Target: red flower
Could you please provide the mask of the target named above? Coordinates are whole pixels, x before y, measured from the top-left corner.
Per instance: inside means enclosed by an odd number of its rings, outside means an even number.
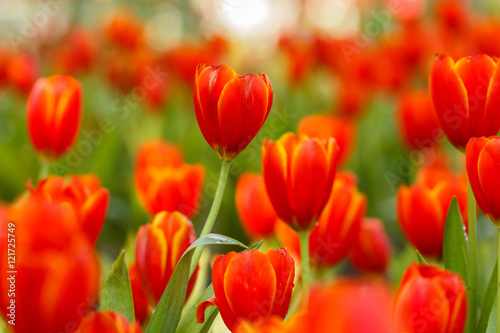
[[[500,107],[500,73],[497,69],[497,60],[485,55],[473,57],[464,57],[455,63],[449,56],[441,55],[433,64],[430,75],[430,91],[436,112],[440,121],[441,126],[450,142],[459,149],[464,150],[470,138],[475,137],[496,135],[500,128],[500,113],[497,112]]]
[[[221,159],[232,161],[251,142],[266,120],[271,108],[273,99],[273,92],[271,83],[266,74],[248,74],[240,76],[230,67],[223,65],[214,67],[201,64],[196,69],[194,88],[194,104],[198,123],[204,138]]]
[[[40,70],[40,66],[34,55],[25,53],[23,54],[13,55],[8,59],[6,70],[7,78],[11,85],[19,92],[23,94],[27,94],[32,87],[36,79],[39,75]]]
[[[402,279],[400,287],[396,296],[394,310],[395,322],[398,332],[418,332],[425,333],[444,332],[448,333],[464,331],[467,310],[466,293],[466,288],[460,276],[450,271],[444,270],[438,267],[412,264],[405,273]]]
[[[466,162],[468,177],[475,197],[479,206],[485,215],[494,223],[496,227],[500,227],[500,198],[499,194],[500,184],[498,178],[498,174],[500,162],[500,137],[493,137],[489,138],[482,137],[478,138],[471,138],[466,148]]]
[[[163,211],[155,215],[151,223],[141,226],[139,229],[136,240],[136,269],[143,288],[154,306],[159,301],[179,260],[186,249],[195,241],[196,237],[192,223],[183,215],[178,212],[167,212]],[[188,296],[196,279],[196,271],[189,281],[188,292]]]
[[[260,174],[245,172],[239,178],[237,182],[235,195],[236,207],[242,223],[247,233],[253,237],[257,238],[262,237],[269,237],[273,235],[275,223],[278,218],[267,195],[263,178]]]
[[[135,16],[133,12],[126,8],[122,8],[114,13],[107,24],[104,32],[109,41],[118,46],[131,50],[138,48],[144,43],[144,30],[143,23]]]
[[[361,225],[361,230],[359,234],[357,242],[354,243],[354,246],[349,255],[349,260],[354,267],[362,272],[366,272],[383,273],[387,270],[392,252],[391,248],[390,241],[387,235],[382,221],[375,218],[365,218]]]
[[[51,159],[57,158],[69,150],[78,135],[82,114],[82,93],[80,83],[70,76],[61,76],[55,75],[47,78],[41,78],[36,81],[30,93],[27,104],[27,120],[28,130],[32,144],[39,153],[46,158]]]
[[[210,298],[200,303],[197,309],[197,319],[198,323],[204,322],[204,313],[206,308],[210,306],[218,306],[223,320],[229,330],[235,332],[239,323],[246,321],[253,323],[263,318],[274,316],[284,319],[288,311],[292,290],[294,286],[294,261],[286,249],[268,249],[265,253],[255,250],[247,250],[239,253],[231,252],[226,255],[218,255],[213,265],[212,278],[215,298]]]
[[[444,228],[447,214],[452,198],[457,197],[464,223],[467,227],[467,185],[465,177],[459,177],[454,175],[450,172],[441,168],[425,168],[420,170],[417,179],[416,185],[409,187],[402,185],[399,190],[397,198],[397,211],[399,223],[407,239],[424,255],[437,256],[441,256],[442,252]]]
[[[134,181],[138,196],[140,201],[149,213],[153,215],[163,211],[179,211],[189,217],[194,216],[198,209],[200,203],[205,171],[204,167],[200,164],[190,165],[182,163],[182,154],[179,148],[159,140],[146,142],[139,150],[134,173]]]
[[[142,324],[146,322],[149,317],[150,313],[148,300],[145,292],[141,284],[137,271],[136,264],[134,263],[129,266],[129,276],[131,287],[134,306],[135,317],[138,322]]]
[[[115,333],[141,333],[142,331],[138,323],[129,324],[124,316],[117,312],[107,311],[103,312],[93,312],[87,315],[82,321],[76,332],[77,333],[94,333],[98,332]]]
[[[319,217],[329,198],[335,176],[337,160],[338,145],[334,139],[325,141],[303,135],[295,135],[291,133],[286,133],[278,140],[274,142],[268,139],[264,140],[262,150],[262,165],[264,180],[269,198],[278,216],[297,230],[306,230],[312,228]]]

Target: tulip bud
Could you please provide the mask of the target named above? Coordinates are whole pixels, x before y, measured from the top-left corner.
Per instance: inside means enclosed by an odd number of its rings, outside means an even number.
[[[197,120],[201,131],[206,141],[219,156],[223,160],[231,161],[242,152],[255,136],[266,120],[271,108],[273,99],[273,92],[271,83],[266,74],[248,74],[240,76],[231,68],[225,65],[217,66],[207,66],[201,63],[196,69],[194,85],[194,103]]]
[[[412,264],[405,273],[395,299],[394,314],[397,331],[410,333],[417,332],[423,333],[446,332],[464,332],[467,308],[466,295],[466,288],[460,276],[450,271],[444,270],[438,267]]]
[[[141,226],[137,234],[136,245],[136,267],[139,278],[144,290],[150,299],[151,304],[156,304],[160,299],[180,258],[187,248],[195,241],[196,237],[192,223],[183,215],[179,212],[168,212],[164,211],[155,215],[151,223]],[[189,296],[196,279],[196,270],[189,282],[187,296]]]
[[[88,314],[82,321],[80,325],[76,331],[76,333],[94,333],[98,332],[115,333],[143,333],[138,323],[129,324],[126,318],[121,314],[117,312],[109,311],[105,311],[103,312],[93,312]]]
[[[33,86],[30,93],[27,104],[27,118],[28,130],[32,144],[40,155],[48,159],[56,159],[68,151],[77,138],[82,116],[82,95],[80,83],[70,76],[61,76],[55,75],[50,77],[38,79]]]
[[[334,138],[326,141],[301,135],[298,136],[292,133],[286,133],[278,140],[274,142],[268,139],[264,140],[262,150],[262,168],[268,196],[278,216],[284,221],[297,230],[307,230],[312,228],[317,221],[327,202],[331,192],[336,170],[338,146]]]
[[[212,279],[215,297],[202,302],[197,306],[197,323],[204,323],[204,313],[206,308],[210,306],[218,306],[224,322],[230,331],[235,332],[240,323],[246,321],[253,323],[267,317],[275,316],[283,320],[287,314],[294,282],[294,261],[286,249],[268,249],[265,253],[255,250],[247,250],[239,253],[231,252],[226,255],[219,255],[215,260],[212,271]]]

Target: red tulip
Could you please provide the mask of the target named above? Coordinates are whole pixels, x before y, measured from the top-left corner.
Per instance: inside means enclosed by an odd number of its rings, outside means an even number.
[[[496,135],[500,128],[500,115],[497,111],[500,107],[500,73],[497,69],[497,60],[485,55],[463,58],[455,63],[449,56],[441,55],[433,64],[430,76],[430,90],[435,109],[441,124],[442,128],[450,142],[459,149],[464,150],[470,138],[475,137]]]
[[[182,154],[179,148],[173,145],[168,144],[158,140],[145,143],[139,150],[134,173],[134,181],[138,196],[140,201],[149,213],[153,215],[163,211],[179,211],[190,218],[195,215],[198,209],[200,203],[205,171],[204,167],[200,164],[190,165],[182,163]]]
[[[479,206],[485,215],[494,223],[496,227],[500,227],[500,208],[499,183],[497,175],[499,170],[500,160],[500,137],[491,137],[489,138],[481,137],[479,138],[471,138],[466,148],[466,162],[468,177],[475,197]]]
[[[180,258],[187,248],[195,241],[196,237],[192,223],[183,215],[178,212],[167,212],[163,211],[155,215],[151,223],[141,226],[137,234],[136,245],[136,269],[141,283],[152,304],[155,305],[160,299]],[[189,282],[187,295],[189,295],[196,279],[196,272],[194,273]]]
[[[278,218],[267,195],[263,178],[260,174],[245,172],[239,178],[237,182],[235,195],[236,207],[242,223],[247,233],[255,238],[272,236],[274,232],[274,227]]]
[[[41,78],[36,81],[30,93],[27,104],[27,118],[28,130],[31,141],[37,151],[44,157],[50,159],[54,159],[59,157],[69,150],[76,139],[79,131],[82,114],[82,93],[80,83],[71,77],[55,75],[47,78]]]
[[[19,92],[23,94],[27,94],[30,90],[35,82],[40,73],[40,66],[37,60],[33,55],[26,53],[22,54],[12,55],[9,59],[6,70],[7,78],[11,85]]]
[[[412,332],[431,333],[438,332],[451,333],[464,331],[467,310],[466,293],[466,288],[460,276],[450,271],[444,270],[438,267],[412,264],[404,274],[395,301],[394,312],[395,322],[398,332]]]
[[[107,311],[102,312],[93,312],[87,315],[82,321],[76,332],[77,333],[94,333],[98,332],[115,333],[141,333],[142,331],[138,323],[129,324],[124,316],[117,312]]]
[[[329,198],[335,176],[337,160],[338,145],[334,139],[325,141],[303,135],[295,135],[291,133],[286,133],[278,140],[274,142],[268,139],[264,140],[262,150],[262,168],[268,196],[278,216],[297,230],[304,230],[311,229],[321,214]]]
[[[59,72],[67,75],[71,75],[81,71],[88,71],[94,63],[96,56],[96,43],[93,36],[90,34],[89,30],[82,28],[74,28],[67,33],[61,40],[50,55],[50,59],[48,59],[57,70]]]
[[[352,250],[349,255],[349,260],[354,267],[362,272],[384,273],[388,268],[392,250],[391,249],[390,241],[387,235],[382,221],[375,218],[365,218],[361,225],[361,230]]]
[[[278,316],[274,316],[262,318],[252,323],[247,321],[243,321],[238,325],[235,333],[297,333],[308,332],[310,326],[309,319],[306,313],[302,311],[298,311],[291,315],[289,319],[283,322],[282,318]]]
[[[136,264],[134,263],[129,266],[129,276],[131,287],[134,306],[135,317],[138,322],[142,324],[146,322],[149,317],[150,313],[148,300],[145,292],[141,284],[137,271]]]
[[[294,36],[282,36],[280,42],[280,47],[286,52],[288,64],[287,69],[288,78],[290,82],[296,85],[300,84],[309,73],[314,65],[316,60],[314,46],[314,41],[308,36],[292,35]]]
[[[467,227],[467,185],[465,177],[459,177],[441,168],[423,168],[418,174],[416,184],[410,187],[403,185],[400,187],[397,198],[397,211],[399,223],[407,239],[424,255],[437,256],[441,256],[442,252],[444,228],[447,214],[452,198],[456,196],[458,201],[464,223]]]
[[[194,88],[194,103],[197,120],[201,131],[205,139],[222,160],[232,161],[251,142],[266,120],[271,108],[273,99],[273,92],[271,83],[266,74],[248,74],[240,76],[230,67],[223,65],[214,67],[201,64],[196,69]]]
[[[144,30],[143,23],[136,17],[132,11],[124,8],[119,10],[114,13],[107,24],[104,31],[107,38],[115,45],[131,50],[138,48],[144,43]]]
[[[247,250],[239,253],[231,252],[226,255],[219,255],[215,260],[212,271],[212,278],[215,298],[210,298],[200,303],[197,308],[197,319],[198,323],[204,322],[204,313],[206,308],[210,306],[218,306],[224,322],[231,332],[235,332],[239,323],[246,321],[252,323],[267,317],[277,316],[282,320],[287,314],[294,282],[294,261],[286,249],[268,249],[265,253],[255,250]]]
[[[298,128],[298,133],[306,135],[310,137],[315,137],[322,140],[327,140],[334,137],[339,147],[337,158],[340,166],[349,156],[353,148],[356,134],[355,124],[347,119],[338,118],[333,116],[312,115],[304,117],[299,123]]]

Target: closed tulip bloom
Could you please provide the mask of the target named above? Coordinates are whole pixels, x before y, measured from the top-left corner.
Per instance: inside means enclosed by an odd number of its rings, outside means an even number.
[[[457,176],[440,168],[425,168],[419,171],[416,184],[409,187],[405,185],[401,186],[398,192],[397,199],[397,213],[399,223],[406,237],[423,255],[436,256],[440,257],[442,253],[444,229],[447,215],[449,207],[454,196],[457,198],[461,213],[465,226],[467,226],[467,185],[465,177],[461,176]]]
[[[394,312],[395,322],[398,332],[407,332],[432,333],[437,332],[452,333],[464,331],[467,310],[466,293],[466,288],[459,274],[433,266],[412,264],[405,273],[395,299]]]
[[[95,333],[99,332],[114,333],[141,333],[142,331],[138,323],[129,324],[126,318],[121,314],[117,312],[109,311],[105,311],[101,312],[92,312],[87,315],[82,321],[80,325],[76,331],[76,333]]]
[[[255,136],[266,120],[271,108],[273,100],[273,91],[271,83],[266,74],[248,74],[240,76],[231,68],[225,65],[217,66],[207,66],[201,63],[196,69],[194,85],[194,104],[197,120],[201,131],[206,141],[219,156],[223,160],[231,161],[242,152]]]
[[[249,235],[255,238],[264,237],[268,237],[273,236],[275,224],[278,218],[268,197],[262,175],[254,173],[246,172],[239,177],[236,186],[235,198],[237,211],[244,228]]]
[[[310,230],[321,214],[329,198],[335,177],[337,161],[338,146],[334,138],[327,141],[291,133],[286,133],[278,140],[274,142],[268,139],[264,140],[262,148],[262,168],[268,196],[279,218],[297,230]]]
[[[430,75],[430,91],[435,109],[442,128],[450,142],[460,150],[464,150],[470,138],[476,137],[496,135],[500,128],[500,115],[497,111],[500,107],[500,73],[497,69],[498,61],[486,55],[481,55],[473,57],[464,57],[455,63],[451,58],[442,54],[433,64]]]
[[[138,231],[136,242],[136,255],[135,253],[137,275],[152,305],[156,305],[160,299],[179,260],[186,249],[195,241],[196,237],[192,223],[183,215],[179,212],[168,212],[164,211],[155,215],[151,223],[141,226]],[[195,271],[189,282],[188,291],[187,296],[192,289],[197,275]]]
[[[27,118],[28,132],[32,143],[39,154],[48,159],[56,159],[68,151],[71,147],[77,138],[82,116],[82,94],[80,82],[69,76],[63,76],[55,75],[50,77],[38,79],[33,86],[30,93],[27,104]]]
[[[349,257],[350,263],[357,269],[362,272],[371,273],[371,272],[381,274],[385,272],[388,268],[392,250],[389,239],[384,228],[383,222],[381,220],[374,218],[365,218],[361,225],[361,230],[355,243],[353,248],[350,252]]]
[[[499,194],[500,184],[497,176],[500,169],[500,137],[495,137],[486,138],[484,137],[476,138],[472,138],[469,142],[466,149],[466,162],[468,177],[476,200],[483,213],[490,219],[496,227],[500,227],[500,198]]]
[[[294,261],[286,249],[268,249],[265,254],[257,250],[247,250],[239,253],[231,252],[226,255],[219,255],[215,260],[212,271],[212,279],[215,297],[202,302],[197,306],[197,319],[198,323],[204,322],[204,313],[206,308],[210,306],[218,306],[223,320],[229,330],[235,333],[239,324],[245,321],[255,323],[263,318],[275,316],[283,320],[287,314],[294,284]]]

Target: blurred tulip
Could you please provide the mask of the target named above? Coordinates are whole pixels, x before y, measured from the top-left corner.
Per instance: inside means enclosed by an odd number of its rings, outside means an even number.
[[[201,164],[190,165],[182,163],[182,155],[179,148],[159,140],[153,140],[145,143],[141,146],[138,153],[134,175],[134,181],[137,193],[140,201],[149,213],[153,215],[163,211],[179,211],[188,217],[194,216],[198,210],[201,198],[205,173],[205,169]]]
[[[449,56],[441,55],[433,64],[430,75],[430,91],[435,109],[441,124],[441,126],[450,142],[460,150],[464,150],[467,143],[471,137],[475,137],[496,135],[500,128],[500,115],[497,111],[500,107],[500,73],[497,69],[497,60],[485,55],[461,58],[456,64]]]
[[[270,201],[267,194],[264,181],[262,175],[248,172],[244,172],[238,179],[236,186],[235,198],[237,211],[241,221],[248,235],[254,238],[267,237],[273,236],[275,224],[278,218]]]
[[[68,151],[72,146],[78,135],[82,116],[82,92],[80,83],[70,76],[61,76],[55,75],[50,77],[38,79],[31,90],[27,103],[27,120],[28,130],[32,144],[40,155],[48,159],[56,159]]]
[[[449,171],[441,168],[423,168],[418,172],[416,184],[409,187],[402,185],[398,191],[397,200],[397,210],[398,220],[402,230],[406,237],[423,255],[436,256],[441,256],[442,252],[444,228],[449,207],[454,196],[457,197],[463,220],[465,226],[467,226],[467,183],[465,175],[459,177],[453,174]]]
[[[287,314],[294,284],[294,261],[285,248],[276,250],[271,248],[264,253],[257,250],[247,250],[239,253],[231,252],[226,255],[218,255],[213,265],[212,278],[215,296],[200,303],[197,308],[197,323],[204,323],[204,313],[206,308],[210,306],[218,306],[224,322],[230,331],[236,332],[237,327],[243,320],[252,323],[267,317],[276,316],[283,320]]]
[[[413,91],[402,94],[399,100],[398,111],[397,113],[400,131],[406,145],[410,149],[432,149],[438,142],[442,134],[438,118],[434,110],[431,99],[427,91]]]
[[[499,30],[500,32],[500,20],[491,18],[490,19],[484,18],[478,22],[474,32],[474,36],[473,40],[475,43],[479,53],[483,54],[487,54],[491,56],[498,57],[500,56],[500,41],[496,37]]]
[[[297,85],[300,84],[311,70],[316,60],[313,40],[307,36],[299,36],[295,35],[293,36],[282,36],[280,40],[280,47],[286,52],[287,56],[288,65],[287,69],[289,81],[293,84]]]
[[[468,177],[477,203],[483,212],[497,228],[500,227],[500,204],[498,172],[500,169],[500,137],[491,137],[489,138],[481,137],[479,138],[471,138],[466,149],[466,164]]]
[[[141,284],[137,271],[136,264],[134,263],[130,265],[128,272],[131,286],[136,321],[142,324],[146,322],[150,315],[149,305],[148,301],[147,296]]]
[[[258,320],[253,323],[246,321],[242,321],[237,327],[235,333],[297,333],[308,332],[310,323],[309,324],[307,315],[302,311],[297,311],[291,315],[289,319],[283,322],[282,318],[278,316],[265,317]]]
[[[61,40],[50,55],[50,58],[48,59],[57,70],[57,72],[67,75],[72,75],[82,71],[88,71],[94,63],[96,56],[96,42],[88,30],[81,28],[74,28],[67,33]]]
[[[138,323],[129,324],[126,318],[121,314],[117,312],[109,311],[105,311],[101,312],[93,312],[87,315],[82,321],[80,325],[76,331],[76,333],[94,333],[98,332],[115,333],[141,333],[142,331]]]
[[[296,135],[292,133],[286,133],[278,140],[274,142],[269,139],[264,140],[262,150],[262,168],[268,196],[278,216],[284,221],[297,230],[309,230],[314,226],[327,202],[330,194],[335,176],[338,150],[338,146],[335,139],[325,141],[303,135]]]
[[[338,91],[338,100],[339,106],[338,106],[340,114],[348,118],[353,118],[359,115],[364,111],[365,105],[368,99],[368,94],[367,89],[361,84],[355,80],[350,78],[348,79],[342,79]]]
[[[266,74],[248,74],[240,76],[231,68],[225,65],[217,66],[207,66],[201,63],[196,70],[194,88],[194,102],[197,120],[204,138],[221,159],[231,161],[242,152],[255,136],[266,120],[271,108],[273,100],[273,91],[271,83]]]
[[[375,218],[365,218],[361,224],[361,230],[357,239],[354,243],[353,249],[350,251],[349,258],[351,264],[357,269],[362,272],[371,272],[383,274],[388,268],[392,251],[390,241],[387,235],[382,221]]]
[[[186,249],[195,241],[196,237],[192,223],[183,215],[178,212],[167,212],[163,211],[155,215],[151,223],[141,226],[138,231],[136,241],[136,254],[135,256],[137,273],[143,288],[154,306],[160,299],[179,260]],[[187,297],[188,297],[194,285],[196,278],[196,270],[189,282]]]
[[[79,232],[78,219],[73,208],[66,203],[53,200],[37,191],[28,193],[15,201],[11,206],[7,220],[0,221],[2,230],[7,230],[7,223],[15,223],[14,233],[16,241],[15,284],[15,298],[10,297],[6,291],[0,295],[0,310],[6,320],[14,319],[8,317],[10,301],[15,299],[15,332],[23,333],[42,332],[64,332],[70,327],[76,328],[85,314],[95,306],[100,282],[100,266],[92,244]],[[4,291],[9,290],[10,267],[5,259],[0,262],[0,289]],[[7,237],[0,237],[0,254],[7,259]]]
[[[118,46],[131,50],[138,48],[143,44],[144,40],[143,32],[144,28],[143,23],[128,9],[124,8],[115,12],[108,21],[104,32],[109,41]]]
[[[315,137],[322,140],[327,140],[331,138],[335,138],[339,148],[337,157],[338,165],[342,165],[349,156],[353,148],[356,135],[356,130],[355,125],[352,121],[332,116],[314,115],[310,115],[301,119],[298,126],[298,135],[302,134],[311,137]]]
[[[29,92],[36,80],[39,75],[40,70],[40,66],[38,62],[33,55],[27,53],[21,54],[11,56],[7,65],[6,71],[8,80],[13,87],[17,89],[20,93],[25,94]]]
[[[438,267],[412,264],[405,272],[395,299],[394,314],[396,327],[399,332],[416,332],[425,333],[444,332],[448,333],[464,331],[467,310],[466,293],[466,288],[460,276],[450,271],[444,270]]]

